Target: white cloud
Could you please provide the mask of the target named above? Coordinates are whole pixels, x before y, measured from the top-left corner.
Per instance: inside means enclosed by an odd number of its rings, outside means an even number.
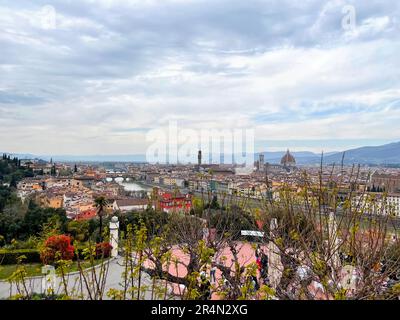
[[[341,27],[343,1],[330,1],[323,4],[319,1],[257,1],[251,2],[230,1],[229,6],[209,1],[107,1],[87,1],[71,4],[54,1],[57,14],[57,29],[45,30],[33,26],[31,17],[46,4],[27,5],[7,1],[0,6],[0,43],[3,53],[0,57],[0,134],[2,138],[0,149],[19,152],[89,154],[94,153],[144,153],[146,148],[145,135],[147,129],[166,125],[172,119],[178,120],[182,128],[255,128],[260,139],[388,139],[397,140],[400,136],[397,124],[400,119],[398,102],[400,92],[399,61],[400,40],[396,33],[399,4],[377,7],[379,1],[355,2],[358,24],[356,33],[350,36]]]

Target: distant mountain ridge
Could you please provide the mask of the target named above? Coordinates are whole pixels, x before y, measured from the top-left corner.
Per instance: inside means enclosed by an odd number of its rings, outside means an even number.
[[[11,157],[17,157],[20,159],[40,159],[48,161],[51,159],[55,162],[146,162],[146,158],[145,155],[72,155],[74,156],[68,155],[56,155],[52,156],[48,155],[40,155],[28,154],[30,153],[25,154],[11,153]],[[1,152],[2,155],[5,152]]]
[[[360,164],[383,165],[393,164],[396,165],[400,164],[400,141],[379,146],[367,146],[348,150],[341,152],[334,152],[324,153],[324,164],[337,163],[341,163],[344,152],[344,164]],[[135,155],[87,155],[83,156],[77,155],[73,156],[63,155],[56,155],[52,156],[46,155],[35,155],[27,153],[28,154],[10,154],[21,159],[41,159],[49,161],[51,158],[55,161],[72,162],[146,162],[146,156],[141,154]],[[301,152],[290,152],[295,158],[297,164],[304,165],[319,164],[321,160],[321,154],[306,151]],[[260,154],[264,154],[265,162],[274,163],[280,163],[281,159],[287,151],[278,151],[274,152],[263,152],[255,154],[255,160],[258,160]]]
[[[344,160],[345,164],[354,164],[352,163],[365,164],[383,165],[392,164],[400,164],[400,142],[391,143],[379,146],[370,146],[362,147],[345,151]],[[325,157],[325,162],[333,162],[338,163],[342,161],[343,152],[339,152]]]
[[[377,165],[400,164],[400,142],[391,143],[379,146],[367,146],[348,150],[340,152],[336,152],[324,153],[323,162],[326,164],[337,163],[341,163],[344,154],[344,164],[364,164]],[[321,160],[321,154],[318,154],[310,152],[290,152],[295,157],[297,164],[318,164]],[[263,152],[266,162],[279,163],[285,152]],[[256,154],[257,158],[260,153]]]
[[[319,162],[321,158],[321,154],[317,154],[312,152],[304,151],[302,152],[289,152],[295,157],[297,165],[298,164],[308,164],[317,163]],[[262,154],[264,155],[264,161],[267,162],[275,164],[279,164],[283,156],[285,155],[286,151],[279,151],[275,152],[266,152],[256,153],[255,156],[255,160],[259,160],[259,155]]]

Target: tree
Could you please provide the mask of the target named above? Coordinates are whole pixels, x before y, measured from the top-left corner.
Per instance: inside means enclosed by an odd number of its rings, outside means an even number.
[[[292,192],[289,183],[285,183],[279,194],[279,201],[267,203],[264,212],[265,235],[263,242],[273,244],[277,249],[281,266],[273,265],[269,268],[280,268],[281,276],[274,288],[276,296],[280,299],[379,299],[386,290],[384,286],[385,281],[397,271],[394,265],[384,271],[379,267],[391,245],[390,238],[399,232],[395,228],[391,228],[392,222],[390,216],[385,213],[385,205],[378,206],[373,196],[360,192],[354,192],[360,188],[349,188],[343,200],[338,197],[339,187],[343,185],[343,175],[335,175],[331,172],[330,180],[335,179],[334,188],[329,188],[329,181],[323,183],[321,178],[317,185],[304,173],[301,193]],[[357,274],[355,282],[344,283],[344,274],[349,270]],[[350,177],[350,185],[358,183],[360,169],[353,168]],[[277,223],[272,233],[269,227],[272,219],[276,219]],[[298,276],[305,273],[301,270],[308,270],[305,276]],[[322,177],[322,168],[319,176]]]
[[[214,194],[212,198],[212,200],[210,204],[206,206],[206,208],[215,209],[220,209],[220,204],[219,206],[218,198],[216,194]]]
[[[91,233],[89,231],[89,221],[85,220],[86,221],[77,221],[73,220],[69,222],[68,221],[67,229],[68,233],[73,237],[73,239],[78,241],[83,242],[88,240]]]
[[[105,213],[105,210],[108,204],[108,202],[106,198],[102,196],[101,196],[95,199],[95,206],[97,209],[97,214],[99,218],[100,223],[99,240],[100,241],[102,241],[102,233],[103,221],[103,217]]]
[[[0,212],[2,212],[3,211],[5,206],[11,197],[12,193],[10,188],[4,186],[0,186]]]
[[[95,248],[96,256],[97,259],[110,257],[112,248],[111,244],[108,242],[100,242],[102,243],[97,243]]]
[[[218,232],[211,238],[205,240],[203,231],[205,227],[210,221],[195,216],[173,213],[168,216],[168,221],[157,233],[148,236],[148,241],[144,249],[146,260],[150,261],[151,266],[142,266],[142,270],[149,274],[151,277],[159,279],[185,287],[185,291],[181,293],[183,299],[198,299],[204,296],[204,281],[198,278],[200,274],[206,267],[216,266],[231,283],[235,284],[234,289],[236,296],[240,296],[240,282],[233,279],[240,279],[246,267],[239,265],[238,248],[234,240],[240,233],[240,227],[234,224],[235,219],[234,215],[229,215],[223,219],[221,214],[217,222],[215,218],[214,224],[218,227]],[[232,265],[228,267],[221,263],[213,262],[214,255],[225,249],[232,251]],[[178,256],[185,255],[186,259],[178,259],[171,253],[179,251]],[[170,270],[177,270],[178,266],[185,269],[182,275]],[[167,266],[175,266],[172,269]],[[153,245],[156,241],[157,245]]]
[[[279,191],[279,197],[264,199],[259,201],[257,219],[262,222],[259,226],[264,232],[264,238],[259,238],[258,245],[262,248],[268,248],[268,267],[261,275],[262,286],[256,291],[252,282],[257,273],[256,263],[243,263],[240,259],[240,229],[258,230],[252,215],[253,207],[244,201],[241,207],[228,202],[225,210],[214,210],[207,208],[198,216],[174,214],[168,216],[168,222],[153,234],[148,232],[148,239],[144,246],[145,260],[151,261],[140,268],[154,278],[185,287],[184,299],[198,299],[202,291],[198,281],[200,272],[211,265],[217,268],[229,285],[213,289],[231,299],[268,298],[291,299],[377,299],[388,296],[394,297],[399,295],[398,285],[391,285],[390,291],[384,283],[398,276],[399,255],[386,253],[400,251],[392,246],[390,238],[399,231],[388,228],[391,224],[390,216],[384,213],[385,209],[366,199],[366,203],[358,203],[363,197],[358,192],[359,188],[349,188],[346,194],[341,190],[343,175],[333,181],[321,182],[317,185],[304,173],[300,192],[293,190],[289,182],[285,183]],[[357,281],[350,285],[344,282],[344,273],[352,269],[357,275]],[[212,262],[211,257],[222,252],[229,255],[227,263]],[[207,225],[216,230],[212,238],[204,239],[203,228]],[[171,271],[168,262],[185,269],[183,274]],[[350,176],[350,182],[356,186],[359,174],[357,168]],[[177,255],[169,259],[164,258],[178,251]],[[157,246],[151,245],[157,239]],[[383,260],[385,268],[380,268]]]
[[[15,188],[17,188],[17,183],[18,181],[16,177],[14,176],[16,175],[12,175],[10,183],[10,187]]]
[[[43,229],[43,225],[51,220],[55,223],[59,223],[62,232],[66,231],[67,223],[67,218],[66,213],[64,209],[42,208],[37,205],[31,200],[28,205],[28,209],[24,217],[23,226],[23,231],[24,237],[28,237],[30,235],[36,235],[40,233]]]
[[[51,169],[51,176],[56,176],[56,168],[55,164],[54,164]]]
[[[50,264],[54,264],[61,260],[72,260],[74,256],[74,248],[71,244],[71,240],[69,236],[63,235],[55,235],[48,238],[41,249],[40,255],[43,263],[48,265]]]
[[[9,204],[5,207],[3,211],[0,211],[0,235],[3,236],[6,243],[10,243],[14,239],[24,239],[24,211],[21,207],[19,203],[15,202],[16,203]]]

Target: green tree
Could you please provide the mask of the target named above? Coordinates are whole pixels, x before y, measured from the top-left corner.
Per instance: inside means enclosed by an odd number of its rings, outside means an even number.
[[[37,235],[42,231],[43,225],[51,221],[55,224],[59,224],[62,232],[66,231],[67,223],[67,219],[65,209],[42,208],[38,206],[32,201],[29,202],[27,214],[25,214],[23,226],[23,231],[26,238],[30,235]]]
[[[103,217],[105,213],[105,210],[108,204],[108,202],[106,198],[102,196],[95,199],[95,206],[97,209],[97,214],[99,218],[100,223],[99,240],[100,241],[102,241],[102,235],[103,221]]]
[[[68,222],[67,229],[68,233],[72,235],[75,241],[76,240],[77,240],[81,242],[87,241],[89,237],[89,221],[73,221],[75,220]]]

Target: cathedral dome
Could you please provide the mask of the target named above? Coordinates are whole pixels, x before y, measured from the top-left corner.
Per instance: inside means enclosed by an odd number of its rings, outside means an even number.
[[[287,150],[287,153],[282,157],[281,161],[281,165],[288,166],[294,166],[296,163],[295,157],[290,154],[289,150]]]

